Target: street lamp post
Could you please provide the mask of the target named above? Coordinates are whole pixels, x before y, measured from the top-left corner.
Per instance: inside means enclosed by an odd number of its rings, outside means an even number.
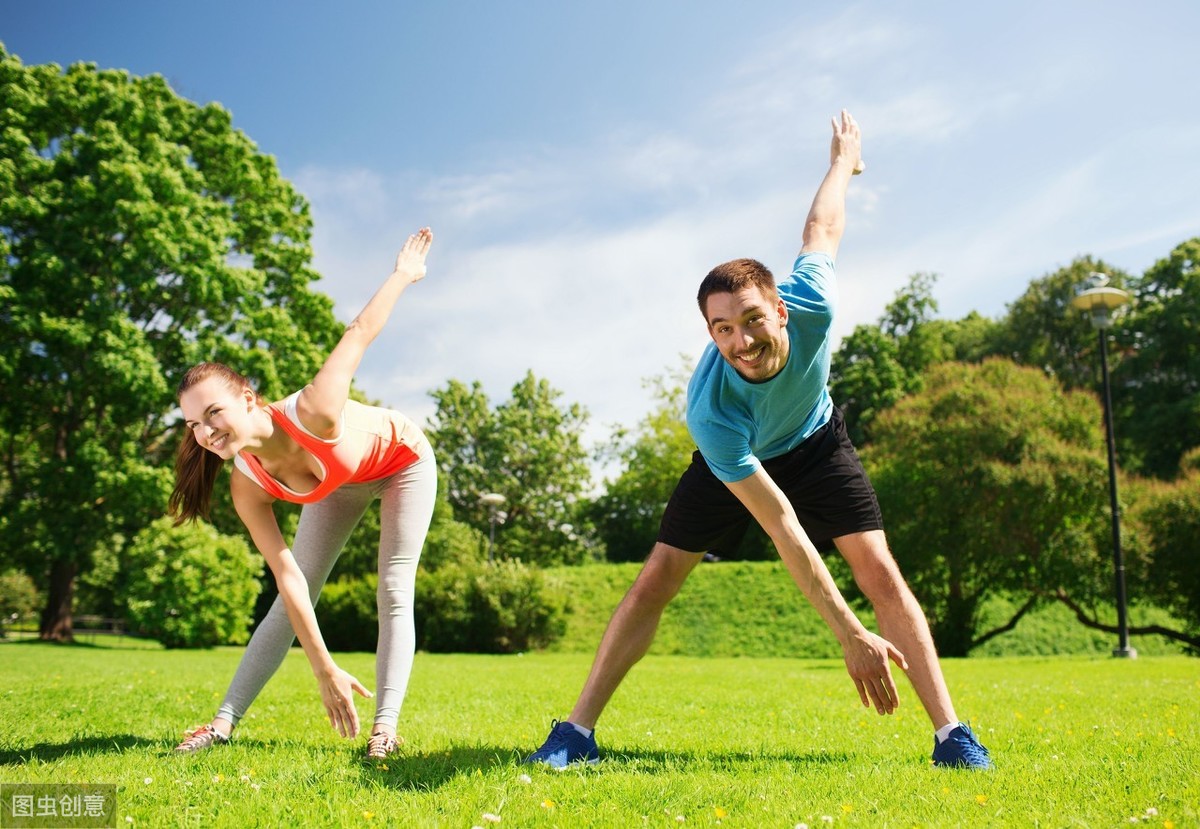
[[[1107,354],[1107,331],[1111,326],[1111,312],[1128,302],[1129,296],[1125,291],[1107,286],[1108,278],[1105,274],[1093,272],[1087,282],[1079,288],[1071,303],[1073,307],[1089,314],[1092,325],[1098,331],[1102,376],[1104,416],[1105,420],[1110,500],[1113,555],[1116,591],[1119,643],[1113,653],[1113,657],[1134,658],[1138,655],[1135,648],[1129,647],[1125,571],[1121,546],[1114,431]]]
[[[498,493],[485,493],[479,497],[479,503],[488,508],[490,529],[489,535],[488,558],[490,564],[493,560],[493,555],[496,523],[503,523],[507,515],[498,508],[506,502],[506,497]]]

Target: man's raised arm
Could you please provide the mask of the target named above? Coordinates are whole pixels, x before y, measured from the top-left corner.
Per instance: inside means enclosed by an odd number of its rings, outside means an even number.
[[[823,252],[835,257],[845,227],[845,198],[851,176],[863,170],[861,155],[861,135],[857,123],[846,110],[842,110],[840,121],[834,118],[832,122],[833,132],[830,167],[815,196],[803,229],[803,242],[801,252]]]

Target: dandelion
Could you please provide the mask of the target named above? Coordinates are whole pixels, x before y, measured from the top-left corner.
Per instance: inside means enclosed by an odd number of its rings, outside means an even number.
[[[374,817],[374,813],[365,809],[362,813],[363,820],[370,820]]]
[[[526,774],[522,774],[518,776],[518,781],[524,784],[529,784],[532,782],[532,778]]]
[[[214,783],[218,783],[222,782],[223,778],[222,774],[217,774],[213,776],[212,781]]]
[[[714,814],[717,819],[721,819],[725,818],[728,814],[726,810],[720,807],[714,807]]]
[[[501,817],[498,815],[490,813],[484,813],[482,816],[482,820],[486,822],[493,823],[497,823],[501,822]]]
[[[853,812],[853,808],[851,804],[842,804],[841,808],[843,813],[848,814]]]
[[[1164,829],[1175,829],[1175,825],[1173,821],[1169,820],[1164,820],[1163,825]]]
[[[541,802],[541,807],[548,810],[552,809],[556,806],[553,801],[548,799],[546,799]]]
[[[942,793],[946,795],[948,795],[951,793],[951,789],[948,787],[943,787],[942,789]]]

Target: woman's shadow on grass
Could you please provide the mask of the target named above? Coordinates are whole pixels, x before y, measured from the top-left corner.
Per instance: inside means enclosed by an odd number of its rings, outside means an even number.
[[[162,741],[128,734],[111,735],[79,738],[59,743],[40,743],[26,747],[0,747],[0,765],[23,765],[35,760],[41,762],[53,761],[68,756],[92,756],[106,754],[119,754],[131,751],[144,751],[148,752],[161,750]]]
[[[507,767],[514,772],[533,775],[542,772],[556,773],[541,765],[525,765],[522,761],[529,753],[529,749],[483,745],[465,746],[420,753],[401,752],[384,761],[364,762],[362,774],[364,782],[399,789],[432,790],[458,779]],[[853,761],[851,756],[841,752],[817,751],[804,753],[788,752],[708,752],[625,750],[603,751],[600,763],[590,766],[572,766],[581,771],[595,770],[599,772],[607,770],[638,774],[659,774],[691,767],[698,767],[738,774],[742,767],[784,762],[795,767],[845,764]]]

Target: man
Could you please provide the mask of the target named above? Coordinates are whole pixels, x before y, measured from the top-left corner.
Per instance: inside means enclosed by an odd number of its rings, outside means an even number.
[[[796,584],[835,633],[863,705],[891,714],[899,703],[888,660],[905,670],[935,729],[933,760],[936,765],[990,769],[988,753],[954,711],[925,618],[888,550],[876,497],[829,395],[830,335],[836,291],[833,261],[844,229],[846,192],[853,173],[861,171],[861,139],[858,124],[845,110],[834,121],[830,167],[816,194],[803,230],[803,245],[791,276],[777,287],[768,269],[752,259],[735,260],[714,268],[702,282],[697,299],[712,337],[688,386],[687,426],[699,447],[665,509],[657,541],[639,575],[610,620],[584,687],[567,721],[554,723],[545,744],[526,760],[561,768],[573,762],[596,762],[599,756],[593,730],[601,713],[627,672],[648,651],[663,610],[708,549],[729,549],[753,517],[770,536]],[[847,606],[815,547],[831,541],[849,563],[857,584],[873,605],[884,638],[867,631]]]

